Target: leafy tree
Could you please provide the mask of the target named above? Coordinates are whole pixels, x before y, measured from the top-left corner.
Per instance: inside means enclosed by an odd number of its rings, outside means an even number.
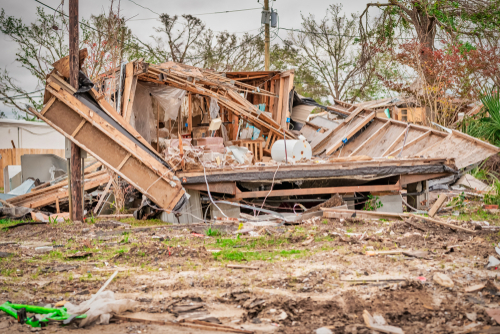
[[[23,23],[22,19],[11,16],[7,16],[3,8],[0,13],[0,31],[7,36],[18,45],[18,49],[16,53],[16,62],[31,73],[38,81],[38,86],[39,89],[45,85],[45,78],[51,70],[51,64],[68,54],[68,46],[66,42],[66,32],[68,29],[68,19],[59,13],[52,15],[47,14],[41,8],[37,8],[37,19],[34,23],[27,25]],[[4,98],[3,103],[12,107],[21,112],[28,113],[27,106],[20,102],[19,95],[25,97],[25,101],[37,109],[41,109],[42,106],[41,101],[42,93],[34,95],[29,93],[19,85],[16,79],[11,77],[5,68],[0,75],[0,95]]]
[[[465,120],[462,124],[462,131],[467,133],[472,136],[486,140],[495,145],[500,147],[500,93],[497,86],[486,92],[481,98],[484,107],[483,112],[479,114],[477,118],[470,118]],[[485,116],[487,112],[489,117]]]
[[[402,33],[415,33],[419,44],[422,49],[434,50],[436,37],[442,32],[444,40],[450,40],[454,43],[459,43],[461,37],[480,37],[491,32],[499,31],[500,25],[500,0],[406,0],[390,0],[386,3],[368,3],[359,19],[360,31],[363,39],[367,40],[375,35],[382,41],[391,43]],[[377,7],[382,9],[381,18],[373,28],[368,27],[367,15],[369,7]],[[420,56],[426,72],[431,66],[425,66],[426,61],[429,54],[421,51]]]
[[[31,73],[37,80],[38,91],[46,85],[46,78],[51,71],[53,63],[69,54],[68,41],[68,18],[60,11],[55,11],[53,15],[45,13],[43,9],[38,6],[36,22],[29,24],[25,24],[22,19],[11,16],[7,16],[3,8],[0,13],[0,31],[17,44],[16,62]],[[112,1],[107,15],[91,16],[89,20],[82,20],[81,29],[80,48],[88,47],[89,55],[84,65],[84,69],[92,79],[99,74],[118,65],[122,59],[136,50],[136,46],[131,44],[132,36],[123,19],[118,16]],[[23,113],[29,114],[26,104],[19,102],[24,101],[40,111],[42,107],[42,92],[34,95],[20,86],[16,79],[11,76],[5,68],[0,74],[0,94],[3,98],[4,104],[13,107],[14,114]],[[23,119],[34,120],[27,116]]]

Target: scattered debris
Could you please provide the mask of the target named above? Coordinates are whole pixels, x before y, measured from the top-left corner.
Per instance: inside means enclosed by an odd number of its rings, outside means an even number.
[[[454,282],[446,275],[442,273],[435,273],[433,277],[434,282],[435,282],[440,285],[449,288],[453,288],[454,286]]]

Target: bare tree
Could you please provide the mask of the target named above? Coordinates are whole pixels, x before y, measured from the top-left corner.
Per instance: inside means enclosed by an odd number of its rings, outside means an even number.
[[[201,35],[195,43],[195,54],[199,57],[192,61],[192,64],[200,67],[212,69],[216,71],[240,71],[242,70],[251,71],[259,69],[263,66],[263,56],[264,42],[260,35],[253,36],[247,33],[240,38],[226,31],[220,32],[216,35],[210,28]]]
[[[156,43],[155,47],[147,43],[142,43],[150,57],[155,62],[165,62],[171,60],[182,64],[191,59],[190,51],[196,41],[205,29],[205,25],[200,19],[188,14],[182,15],[184,22],[179,22],[179,16],[176,15],[160,14],[160,20],[163,26],[155,29],[157,33],[164,33],[166,36],[166,43],[167,49],[164,48],[163,36],[152,36]]]
[[[88,21],[81,20],[87,24],[81,25],[82,31],[82,45],[88,49],[89,55],[85,64],[85,69],[90,79],[95,80],[100,73],[107,71],[118,66],[122,61],[135,52],[136,46],[133,42],[131,30],[126,26],[124,18],[119,16],[119,8],[114,8],[114,3],[112,0],[107,14],[92,15]]]
[[[372,47],[370,52],[361,57],[361,47],[356,44],[358,31],[357,15],[348,16],[341,14],[342,5],[330,5],[324,18],[318,22],[313,16],[302,16],[302,32],[290,34],[292,42],[307,56],[305,64],[325,85],[334,98],[354,101],[358,98],[363,98],[377,79],[375,74],[376,64],[373,60],[377,50]]]

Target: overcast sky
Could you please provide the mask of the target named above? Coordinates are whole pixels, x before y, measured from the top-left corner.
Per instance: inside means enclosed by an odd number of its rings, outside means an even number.
[[[150,36],[156,34],[153,28],[159,26],[156,13],[167,13],[171,15],[192,14],[201,14],[242,9],[259,8],[263,6],[263,0],[235,0],[134,0],[136,4],[130,0],[121,0],[121,15],[127,18],[134,17],[127,23],[133,33],[142,40],[150,40]],[[277,0],[270,3],[278,11],[280,27],[287,28],[300,28],[301,14],[305,15],[312,14],[319,19],[324,17],[327,7],[334,2],[322,0]],[[205,22],[207,27],[215,31],[223,31],[256,34],[260,26],[260,10],[245,11],[198,16]],[[37,81],[25,70],[15,62],[15,56],[17,45],[6,36],[0,33],[1,37],[0,70],[7,69],[24,89],[32,91],[43,87],[37,87]],[[9,16],[21,17],[25,23],[33,22],[36,18],[36,7],[43,6],[34,0],[0,0],[1,6]],[[80,18],[89,18],[91,14],[99,14],[107,11],[110,3],[108,0],[80,0]],[[362,12],[368,0],[342,0],[343,7],[346,13]],[[59,0],[39,0],[55,9],[62,2]],[[0,103],[0,110],[10,114],[11,108]],[[280,30],[279,34],[284,40],[287,36],[288,32]],[[64,0],[64,13],[68,12],[68,0]],[[53,12],[48,8],[44,8],[47,13]],[[152,9],[141,8],[137,4]],[[277,38],[274,42],[279,42]]]

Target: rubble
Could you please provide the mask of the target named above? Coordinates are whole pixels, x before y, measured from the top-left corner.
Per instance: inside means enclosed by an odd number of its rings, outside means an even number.
[[[495,209],[485,209],[485,205],[495,205],[497,193],[466,173],[469,167],[499,152],[498,148],[455,130],[445,131],[385,118],[368,104],[356,105],[341,101],[327,107],[297,95],[293,88],[293,71],[218,72],[177,63],[149,64],[137,59],[125,65],[129,70],[119,93],[112,89],[117,68],[103,74],[95,87],[82,94],[68,85],[62,61],[48,77],[43,111],[33,113],[89,153],[98,162],[85,169],[84,181],[86,218],[81,222],[68,221],[68,182],[65,175],[55,176],[23,194],[2,200],[1,214],[9,219],[0,232],[2,297],[7,298],[61,306],[74,315],[85,313],[87,318],[73,321],[81,328],[107,324],[112,332],[201,331],[248,333],[270,332],[283,333],[371,333],[464,332],[498,327],[495,319],[500,300],[496,283],[499,218]],[[323,111],[314,117],[305,115],[313,107]]]

